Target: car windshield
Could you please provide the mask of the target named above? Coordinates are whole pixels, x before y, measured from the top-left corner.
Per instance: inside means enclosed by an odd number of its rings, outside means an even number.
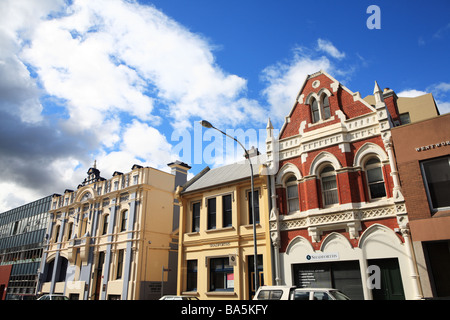
[[[337,290],[332,290],[334,291],[330,291],[330,294],[337,300],[350,300],[350,298],[346,296],[346,295],[341,292]]]

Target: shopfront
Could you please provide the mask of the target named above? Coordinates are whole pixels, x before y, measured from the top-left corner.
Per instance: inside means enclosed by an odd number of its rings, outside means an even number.
[[[374,224],[365,231],[357,242],[356,246],[352,246],[351,242],[340,233],[331,233],[321,244],[319,250],[314,250],[313,246],[305,237],[299,236],[294,237],[288,244],[285,252],[281,255],[285,284],[303,288],[334,288],[340,290],[354,300],[396,300],[413,299],[414,274],[411,269],[410,258],[404,242],[394,231],[380,224]]]

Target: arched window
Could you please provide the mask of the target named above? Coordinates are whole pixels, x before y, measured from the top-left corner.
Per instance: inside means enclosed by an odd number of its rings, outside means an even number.
[[[287,201],[287,207],[288,213],[293,213],[299,210],[299,206],[298,187],[297,180],[295,176],[290,176],[286,181]]]
[[[312,122],[315,123],[319,121],[320,120],[320,116],[319,107],[318,103],[316,99],[312,99],[311,107],[312,117]]]
[[[109,220],[109,214],[105,214],[103,218],[103,224],[102,235],[103,235],[107,234],[108,230]]]
[[[329,119],[331,117],[331,113],[330,108],[328,97],[327,95],[324,95],[323,100],[322,106],[323,108],[323,113],[324,119]]]
[[[320,174],[320,177],[322,189],[322,194],[323,202],[324,206],[328,206],[333,205],[339,203],[337,185],[336,174],[334,168],[330,165],[328,165],[324,168],[323,168]]]
[[[365,163],[365,170],[367,178],[367,181],[370,198],[373,199],[382,198],[386,196],[385,184],[384,182],[382,169],[380,159],[374,157],[370,159]]]

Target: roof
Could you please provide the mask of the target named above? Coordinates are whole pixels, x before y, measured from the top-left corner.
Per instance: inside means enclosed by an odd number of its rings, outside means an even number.
[[[251,174],[249,161],[244,161],[211,169],[207,167],[184,185],[182,193],[186,193],[228,183],[245,179],[249,179]],[[263,163],[261,156],[253,158],[252,162],[253,164],[253,173],[255,177],[259,174],[258,166]]]

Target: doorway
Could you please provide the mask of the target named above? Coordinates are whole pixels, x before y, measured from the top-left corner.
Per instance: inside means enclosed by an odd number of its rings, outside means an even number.
[[[249,299],[252,300],[256,292],[255,284],[254,267],[254,257],[252,254],[250,257],[249,255],[247,260],[248,262],[247,267],[249,277],[248,277]],[[258,255],[257,258],[257,267],[259,286],[263,286],[264,284],[263,262],[263,260],[262,255]]]
[[[100,298],[100,293],[102,285],[102,279],[103,267],[105,256],[105,252],[101,251],[103,252],[99,252],[99,256],[96,271],[96,281],[94,293],[94,300],[99,300]]]
[[[386,259],[374,259],[368,260],[368,264],[378,266],[380,271],[380,289],[374,288],[372,291],[373,300],[405,300],[404,290],[403,287],[401,274],[399,264],[397,258],[390,258]]]

